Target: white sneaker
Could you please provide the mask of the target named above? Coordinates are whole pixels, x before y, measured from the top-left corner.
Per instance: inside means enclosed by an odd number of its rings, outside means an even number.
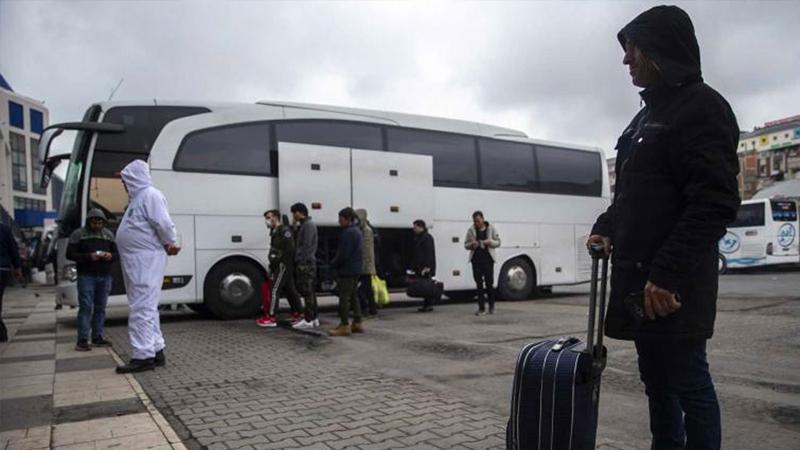
[[[312,328],[313,326],[313,322],[309,322],[304,319],[302,319],[292,326],[292,328],[297,329],[305,329]]]
[[[320,326],[320,322],[318,318],[316,319],[314,319],[313,324],[314,327],[317,328]]]

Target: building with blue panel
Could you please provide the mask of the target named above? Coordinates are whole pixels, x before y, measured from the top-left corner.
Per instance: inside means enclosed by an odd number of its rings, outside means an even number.
[[[0,149],[0,207],[11,215],[20,227],[41,227],[45,221],[53,216],[53,203],[48,189],[42,189],[39,184],[42,166],[38,156],[38,146],[40,135],[49,122],[49,112],[41,101],[18,94],[11,87],[10,83],[0,74]]]

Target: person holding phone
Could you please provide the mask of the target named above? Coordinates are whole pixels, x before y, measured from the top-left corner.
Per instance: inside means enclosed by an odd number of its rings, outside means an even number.
[[[486,315],[485,300],[488,297],[489,309],[489,314],[494,314],[495,308],[494,274],[495,254],[495,249],[501,246],[501,240],[497,229],[485,219],[482,211],[476,211],[472,214],[473,224],[468,230],[464,242],[465,249],[469,251],[469,260],[472,264],[473,276],[478,292],[478,309],[474,315],[481,316]]]
[[[66,255],[68,259],[75,261],[78,274],[77,285],[79,299],[78,322],[78,337],[75,349],[79,351],[90,351],[92,345],[98,347],[111,347],[111,343],[103,337],[103,330],[107,300],[112,284],[112,278],[110,272],[112,262],[118,259],[118,253],[113,234],[106,226],[107,220],[103,212],[98,209],[93,209],[88,212],[85,226],[74,231],[70,237]],[[91,345],[88,340],[91,333]]]
[[[117,373],[129,373],[151,370],[166,363],[164,354],[165,342],[161,332],[158,308],[162,284],[168,256],[177,255],[180,250],[176,228],[170,216],[166,199],[161,191],[153,187],[149,167],[145,161],[136,159],[121,170],[121,178],[129,197],[129,204],[124,214],[117,233],[117,243],[130,310],[128,323],[129,337],[133,350],[132,359],[126,364],[116,368]]]

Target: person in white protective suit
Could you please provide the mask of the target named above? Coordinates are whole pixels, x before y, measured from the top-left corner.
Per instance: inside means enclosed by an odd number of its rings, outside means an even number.
[[[177,237],[175,225],[169,215],[167,202],[163,194],[152,185],[148,164],[141,160],[134,160],[121,171],[121,177],[129,197],[129,204],[117,231],[116,238],[130,310],[128,323],[130,343],[133,348],[132,358],[128,364],[116,368],[117,373],[129,373],[150,370],[165,364],[164,350],[165,344],[160,328],[158,307],[163,278],[168,255],[176,255],[180,249],[176,244]]]

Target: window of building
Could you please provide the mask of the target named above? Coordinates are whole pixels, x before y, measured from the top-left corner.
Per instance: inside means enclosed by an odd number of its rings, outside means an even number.
[[[155,140],[165,125],[173,120],[210,111],[206,108],[194,107],[155,106],[132,106],[130,107],[115,107],[108,110],[102,120],[103,122],[121,124],[125,126],[125,131],[121,133],[102,133],[98,135],[97,142],[95,147],[97,151],[131,152],[149,155]]]
[[[30,131],[37,134],[41,134],[44,128],[43,113],[40,111],[34,109],[30,109]]]
[[[602,189],[602,167],[600,154],[592,152],[537,145],[536,150],[540,188],[541,192],[571,195],[600,196]]]
[[[47,194],[47,189],[41,187],[40,183],[42,172],[42,165],[38,156],[37,155],[37,151],[39,143],[38,139],[30,138],[30,163],[32,175],[31,186],[32,184],[32,192],[36,194]]]
[[[403,153],[429,155],[433,156],[433,171],[434,185],[454,187],[476,187],[478,183],[478,168],[475,141],[473,137],[448,133],[388,127],[387,131],[388,145],[388,151]]]
[[[17,103],[9,100],[9,121],[10,125],[19,129],[24,129],[24,110],[23,105]]]
[[[25,136],[12,132],[9,135],[9,141],[11,150],[12,162],[12,185],[14,190],[21,191],[27,191],[28,186],[27,163],[26,159]]]
[[[213,128],[199,131],[189,134],[181,144],[174,162],[174,169],[188,171],[256,175],[272,175],[272,168],[270,156],[270,123],[252,123],[246,124]]]
[[[538,188],[533,145],[496,140],[480,139],[479,142],[482,186],[491,189],[511,190],[534,191]]]
[[[46,211],[46,201],[42,200],[28,198],[24,197],[14,196],[14,209],[18,209],[40,211]]]
[[[313,120],[315,121],[278,122],[275,127],[276,138],[277,142],[289,142],[372,150],[383,150],[383,142],[381,130],[379,126],[343,121],[329,121]]]

